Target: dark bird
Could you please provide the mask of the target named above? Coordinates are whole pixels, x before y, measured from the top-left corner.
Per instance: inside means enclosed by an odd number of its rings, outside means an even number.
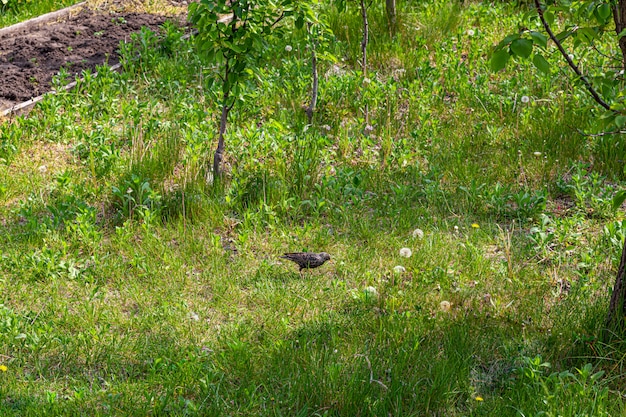
[[[329,254],[324,252],[319,253],[307,252],[297,252],[295,253],[285,253],[281,258],[290,260],[294,262],[299,265],[301,271],[306,268],[316,268],[324,264],[325,262],[330,260],[331,258]]]

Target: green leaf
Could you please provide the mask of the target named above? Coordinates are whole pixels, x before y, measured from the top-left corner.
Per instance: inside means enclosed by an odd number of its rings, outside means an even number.
[[[550,11],[545,11],[544,14],[544,18],[549,26],[552,26],[554,22],[555,19],[554,15],[555,14]]]
[[[513,41],[510,46],[511,51],[517,56],[524,58],[529,58],[532,52],[533,44],[531,40],[521,38]]]
[[[621,206],[626,200],[626,190],[619,190],[615,195],[612,200],[612,205],[614,210],[616,210],[621,207]]]
[[[517,39],[519,39],[520,35],[516,33],[517,34],[511,34],[506,36],[498,45],[499,48],[504,47],[502,46],[508,45],[513,41]]]
[[[490,62],[491,71],[495,72],[499,71],[506,67],[506,65],[510,57],[508,51],[504,49],[500,49],[495,52],[492,56]]]
[[[550,74],[550,65],[549,63],[541,54],[535,53],[533,59],[533,64],[542,72],[546,74]]]
[[[625,126],[626,124],[626,116],[622,115],[620,115],[615,118],[615,123],[618,128],[621,128]]]
[[[603,24],[607,24],[608,20],[611,15],[611,9],[609,4],[605,3],[603,3],[597,7],[594,14],[598,13],[597,14],[596,17],[599,23]]]
[[[304,20],[303,16],[300,15],[295,21],[295,25],[297,29],[302,29],[304,26]]]
[[[534,43],[543,48],[547,48],[547,37],[541,33],[536,31],[532,31],[531,30],[530,35]]]

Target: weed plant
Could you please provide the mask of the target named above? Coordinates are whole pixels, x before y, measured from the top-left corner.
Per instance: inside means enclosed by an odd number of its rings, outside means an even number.
[[[494,416],[623,416],[624,343],[602,344],[599,337],[624,237],[623,212],[612,209],[611,194],[624,186],[617,138],[585,137],[577,132],[594,128],[589,100],[561,74],[540,80],[524,62],[497,74],[489,72],[487,58],[495,42],[517,24],[520,8],[507,2],[458,4],[432,0],[418,4],[399,3],[397,36],[389,37],[381,4],[371,4],[371,75],[365,81],[358,66],[360,20],[354,9],[324,8],[336,38],[320,71],[320,97],[313,124],[309,125],[301,104],[308,102],[309,66],[304,34],[295,29],[270,51],[274,65],[250,80],[250,100],[232,110],[227,141],[224,181],[214,185],[207,174],[216,137],[217,104],[208,100],[205,66],[179,29],[169,24],[158,34],[142,31],[121,47],[123,71],[116,73],[100,67],[97,77],[86,72],[76,89],[48,97],[28,115],[0,124],[0,414],[8,416],[77,415]],[[278,260],[283,251],[329,251],[334,261],[304,275]],[[362,107],[369,102],[371,129],[363,129]]]

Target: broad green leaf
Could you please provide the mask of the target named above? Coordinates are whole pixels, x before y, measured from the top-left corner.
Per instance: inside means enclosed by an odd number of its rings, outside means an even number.
[[[546,74],[550,74],[550,65],[549,63],[541,54],[535,53],[533,59],[533,64],[542,72]]]
[[[520,35],[518,34],[509,34],[511,35],[507,35],[498,45],[498,47],[502,47],[503,46],[508,45],[513,41],[517,39],[519,39]]]
[[[529,58],[532,52],[533,44],[531,40],[521,38],[513,41],[510,46],[511,51],[516,55],[523,58]]]
[[[625,126],[626,124],[626,116],[622,115],[620,115],[615,118],[615,123],[618,128],[621,128]]]
[[[302,29],[304,26],[304,20],[303,16],[298,16],[298,17],[295,21],[295,25],[297,29]]]
[[[610,16],[611,16],[611,9],[609,4],[605,3],[603,3],[598,6],[595,11],[596,17],[599,23],[602,24],[607,24]]]
[[[612,205],[614,210],[616,210],[621,207],[621,206],[626,200],[626,190],[619,190],[615,195],[612,200]]]
[[[506,49],[502,49],[495,51],[491,58],[490,63],[491,70],[495,72],[499,71],[505,68],[510,56]]]
[[[560,42],[562,42],[573,34],[571,30],[565,30],[565,31],[558,33],[560,34],[555,35],[556,39]]]
[[[547,48],[547,37],[541,33],[535,31],[531,31],[530,34],[531,38],[532,38],[534,43],[543,48]]]
[[[555,14],[550,11],[545,11],[544,14],[544,18],[549,26],[552,26],[554,22],[555,18],[554,15]]]

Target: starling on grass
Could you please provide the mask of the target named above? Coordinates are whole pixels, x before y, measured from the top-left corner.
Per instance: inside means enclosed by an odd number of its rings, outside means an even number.
[[[324,264],[325,262],[330,260],[331,258],[329,254],[324,252],[319,253],[305,252],[298,252],[294,253],[285,253],[281,258],[290,260],[298,264],[300,268],[300,273],[304,269],[312,268],[316,268]]]

